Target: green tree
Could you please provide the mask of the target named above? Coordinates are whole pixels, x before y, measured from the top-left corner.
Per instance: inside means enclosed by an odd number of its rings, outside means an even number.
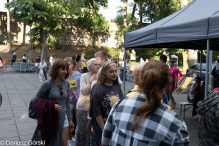
[[[116,17],[117,18],[115,18],[110,21],[122,24],[124,20],[124,15],[120,13],[118,13]],[[129,12],[127,15],[127,23],[129,24],[131,21],[132,16],[132,12]],[[138,23],[138,19],[137,18],[133,18],[132,22],[133,20],[132,24],[134,24]]]
[[[10,22],[10,16],[9,7],[7,10],[7,33],[9,44],[9,53],[12,53],[12,44],[11,35]],[[9,3],[9,0],[7,0],[7,3]]]
[[[18,20],[23,21],[32,21],[32,22],[35,26],[32,30],[31,34],[34,34],[34,36],[38,36],[38,40],[40,38],[41,40],[41,37],[43,42],[42,51],[42,58],[46,60],[48,45],[48,30],[50,33],[54,33],[61,30],[64,27],[62,23],[62,19],[61,19],[65,13],[65,8],[60,4],[60,0],[21,0],[17,1],[13,1],[5,5],[8,8],[12,10],[10,11],[12,15],[16,15]],[[41,34],[42,30],[43,28],[43,34],[42,32]]]

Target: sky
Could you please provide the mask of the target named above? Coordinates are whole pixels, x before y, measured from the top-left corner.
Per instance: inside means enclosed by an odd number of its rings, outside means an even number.
[[[106,17],[107,20],[110,21],[116,17],[117,13],[118,9],[119,10],[118,6],[122,6],[125,4],[123,3],[119,0],[108,0],[108,8],[106,9],[105,10],[102,6],[100,9],[100,13],[102,13],[104,17]],[[0,11],[6,12],[7,10],[3,7],[5,6],[6,0],[0,0]],[[131,2],[134,0],[129,0],[129,2]],[[128,11],[131,11],[129,8]]]

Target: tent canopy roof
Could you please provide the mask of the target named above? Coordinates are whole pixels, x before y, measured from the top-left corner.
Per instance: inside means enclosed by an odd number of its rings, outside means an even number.
[[[194,0],[194,1],[182,9],[167,17],[150,25],[137,30],[131,32],[125,33],[125,40],[124,47],[127,48],[169,48],[202,49],[206,49],[206,40],[209,39],[211,40],[211,49],[219,49],[219,0]]]

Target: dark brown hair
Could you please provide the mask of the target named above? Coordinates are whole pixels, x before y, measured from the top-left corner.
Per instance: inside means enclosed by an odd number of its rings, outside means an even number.
[[[69,68],[67,61],[66,61],[62,59],[56,59],[51,68],[49,72],[49,74],[54,81],[57,77],[58,75],[58,71],[61,67],[63,70],[63,68],[67,70],[67,72],[66,76],[68,76],[68,66]]]
[[[100,52],[96,52],[94,55],[94,57],[102,57],[100,58],[105,59],[105,61],[108,61],[108,57],[106,53],[103,51],[98,51]]]
[[[160,106],[161,100],[162,98],[163,100],[163,92],[165,87],[168,88],[171,83],[171,75],[169,69],[169,67],[164,63],[160,61],[154,60],[152,60],[144,65],[143,69],[141,71],[141,80],[138,85],[139,86],[139,90],[140,92],[145,94],[146,96],[146,101],[140,107],[136,109],[134,114],[133,121],[134,130],[136,130],[139,126],[140,122],[141,122],[147,118]],[[137,123],[138,124],[135,124],[136,116],[138,116],[139,117]]]
[[[196,77],[195,80],[197,80],[198,84],[201,84],[201,78],[200,77]]]

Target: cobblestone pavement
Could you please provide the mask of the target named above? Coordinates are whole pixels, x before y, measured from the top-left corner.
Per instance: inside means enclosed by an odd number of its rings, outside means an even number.
[[[28,108],[30,100],[34,97],[42,83],[39,82],[39,78],[38,74],[34,73],[5,73],[0,75],[0,91],[3,96],[3,102],[0,108],[0,145],[14,145],[18,146],[25,145],[30,145],[26,142],[31,139],[37,125],[36,120],[30,119],[28,116]],[[186,113],[186,117],[185,121],[187,125],[190,136],[190,146],[194,146],[198,145],[198,137],[197,133],[198,121],[198,116],[192,117],[192,109],[189,109]],[[187,94],[173,94],[174,97],[177,103],[182,101],[186,101]],[[126,92],[133,87],[134,83],[130,82],[126,82]],[[179,113],[179,103],[174,110],[175,112]],[[19,144],[20,141],[25,141],[23,142],[27,144]],[[2,144],[2,140],[4,140],[3,142],[9,142]],[[13,141],[15,143],[8,143]]]

